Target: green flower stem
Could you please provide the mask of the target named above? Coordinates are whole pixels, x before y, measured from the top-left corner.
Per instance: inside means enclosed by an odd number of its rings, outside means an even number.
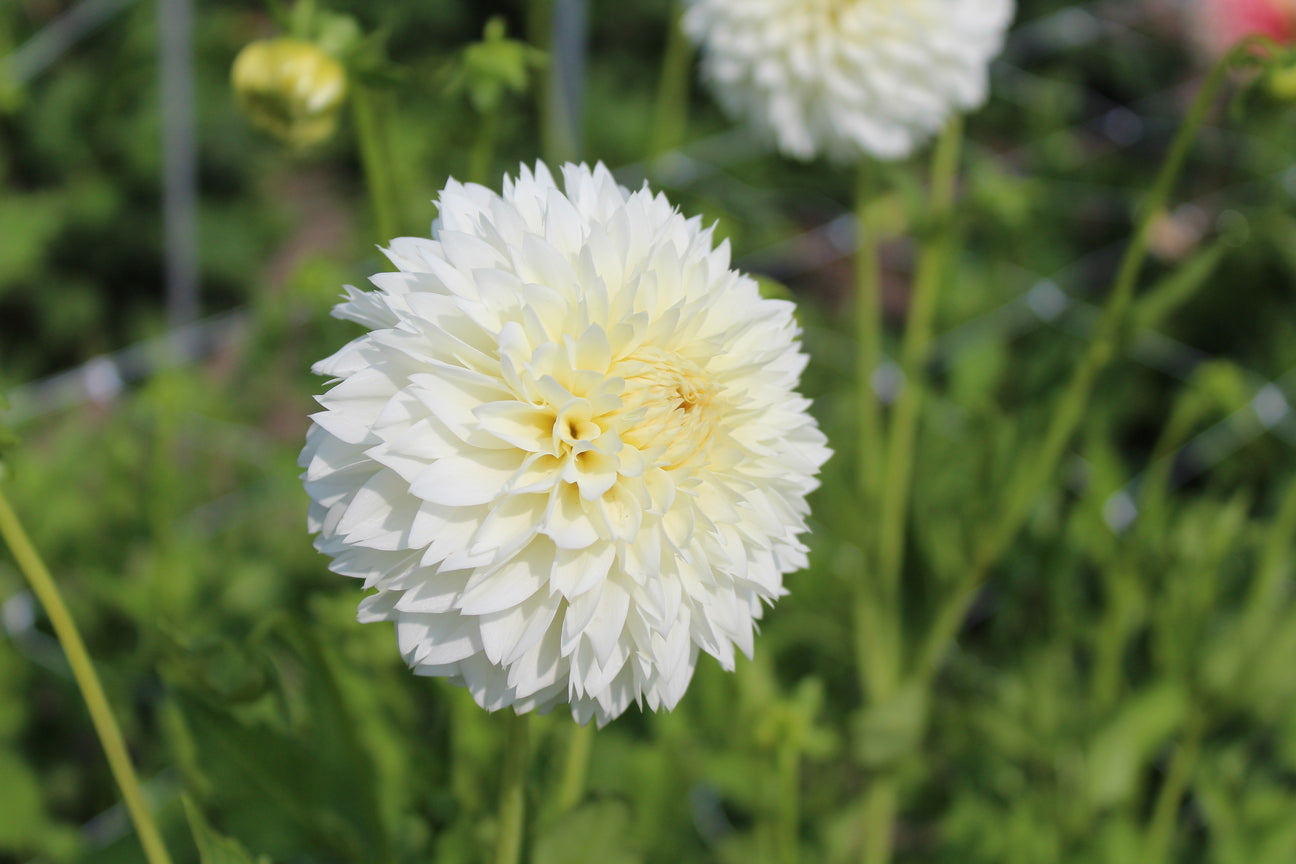
[[[507,733],[504,752],[499,811],[499,831],[494,864],[517,864],[521,859],[525,814],[526,771],[528,760],[528,715],[508,715],[507,720]]]
[[[682,4],[678,1],[672,5],[667,43],[662,62],[654,112],[649,156],[656,157],[679,145],[684,138],[688,120],[688,101],[693,53],[692,46],[682,28]]]
[[[777,859],[782,864],[798,864],[799,859],[800,755],[796,744],[789,740],[781,741],[777,754],[778,785],[779,789],[775,828],[776,836]]]
[[[385,243],[398,236],[400,229],[400,217],[401,207],[392,170],[393,165],[384,99],[370,87],[356,84],[352,89],[351,99],[357,139],[379,240]]]
[[[573,725],[570,732],[566,759],[557,797],[558,813],[565,813],[575,808],[583,799],[594,735],[594,724],[588,723],[584,725]]]
[[[872,779],[865,794],[864,811],[863,864],[889,864],[892,857],[892,837],[898,804],[898,786],[894,777],[888,774],[881,774]]]
[[[100,681],[74,622],[52,578],[4,494],[0,491],[0,533],[11,550],[18,565],[46,612],[67,658],[77,684],[87,705],[93,724],[122,795],[149,864],[170,864],[170,859],[146,805],[141,785],[129,757],[121,732],[114,719]]]
[[[1126,335],[1135,288],[1146,257],[1155,217],[1165,208],[1191,148],[1233,66],[1246,61],[1255,43],[1247,41],[1238,45],[1215,65],[1201,87],[1140,210],[1135,232],[1125,253],[1094,335],[1051,419],[1042,444],[1032,457],[1024,459],[1009,484],[1009,491],[999,519],[976,554],[966,576],[940,610],[919,651],[916,673],[924,677],[932,675],[947,645],[955,638],[962,620],[990,570],[1014,540],[1028,516],[1030,506],[1053,477],[1067,447],[1084,416],[1098,376],[1112,360]]]
[[[1140,860],[1149,864],[1159,864],[1168,860],[1178,815],[1183,799],[1192,779],[1205,730],[1204,720],[1199,713],[1192,719],[1173,755],[1155,802],[1151,821],[1145,836],[1144,854]]]
[[[1120,694],[1122,682],[1122,663],[1126,649],[1130,615],[1129,602],[1115,592],[1114,588],[1130,579],[1130,575],[1123,562],[1116,562],[1104,568],[1104,583],[1106,594],[1106,604],[1098,625],[1092,648],[1094,656],[1093,671],[1090,693],[1091,703],[1099,716],[1104,716],[1113,709]]]
[[[883,628],[868,640],[876,657],[870,659],[870,696],[875,703],[886,700],[900,683],[901,648],[897,622],[901,619],[899,586],[910,497],[915,443],[923,393],[922,377],[930,346],[935,312],[951,245],[951,223],[963,129],[961,117],[949,122],[938,142],[933,157],[930,212],[935,227],[920,255],[900,357],[905,384],[889,420],[885,471],[873,511],[879,519],[876,600],[882,612],[872,616],[871,626]],[[873,778],[865,798],[865,864],[886,864],[892,857],[892,828],[898,808],[898,791],[894,778],[884,774]],[[878,471],[876,464],[867,470]]]
[[[555,63],[551,53],[552,35],[553,0],[531,0],[527,5],[527,30],[529,44],[545,53],[546,58],[539,81],[531,88],[534,96],[534,108],[537,119],[538,135],[541,146],[541,155],[551,166],[556,164],[556,154],[551,145],[555,138],[554,126],[557,121],[552,110],[551,94]]]
[[[861,520],[859,541],[864,549],[871,550],[883,461],[881,410],[872,384],[881,356],[882,330],[882,301],[879,244],[875,225],[871,221],[869,209],[875,194],[875,167],[866,160],[861,162],[858,172],[855,205],[857,232],[855,312],[856,316],[858,425],[859,429],[857,475]],[[866,554],[863,572],[856,586],[856,639],[857,661],[862,687],[873,701],[880,701],[891,687],[894,674],[888,670],[894,666],[885,629],[893,624],[871,579],[865,578],[875,562]]]
[[[882,328],[882,300],[879,246],[875,225],[871,221],[869,211],[875,192],[874,166],[865,161],[859,167],[855,204],[857,231],[856,271],[857,379],[859,410],[859,441],[858,484],[865,502],[875,502],[882,464],[882,430],[880,406],[873,388],[873,378],[881,358]]]
[[[1097,377],[1112,359],[1125,334],[1127,314],[1131,306],[1138,278],[1144,263],[1156,217],[1164,210],[1192,146],[1213,105],[1230,69],[1239,57],[1236,48],[1215,66],[1199,91],[1173,142],[1151,190],[1141,209],[1134,235],[1121,263],[1110,295],[1099,322],[1096,335],[1075,373],[1047,431],[1044,443],[1035,459],[1026,461],[1011,484],[1007,508],[981,556],[989,562],[996,560],[1013,540],[1024,522],[1030,506],[1052,477],[1085,412]]]
[[[903,568],[904,540],[910,501],[915,442],[924,389],[922,379],[932,337],[933,322],[941,286],[951,250],[952,230],[951,220],[962,140],[962,118],[956,116],[947,125],[937,144],[933,158],[930,208],[933,230],[920,254],[901,352],[901,367],[904,385],[891,416],[887,439],[887,459],[881,495],[876,511],[879,519],[878,576],[889,610],[898,608],[900,575]]]
[[[497,105],[487,110],[481,115],[479,130],[470,154],[470,163],[468,174],[469,181],[489,186],[493,180],[490,171],[494,157],[501,119],[502,107]]]
[[[1269,533],[1263,546],[1255,580],[1245,600],[1244,621],[1257,622],[1280,608],[1276,601],[1288,580],[1291,538],[1296,534],[1296,483],[1287,490],[1277,514],[1268,529]]]

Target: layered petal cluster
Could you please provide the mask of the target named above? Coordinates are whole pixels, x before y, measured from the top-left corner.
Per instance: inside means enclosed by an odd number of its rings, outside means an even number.
[[[441,193],[431,239],[396,239],[385,252],[399,271],[372,276],[373,292],[351,289],[334,313],[369,329],[314,370],[331,378],[301,457],[317,549],[333,558],[332,569],[377,590],[360,604],[361,621],[394,621],[400,651],[416,672],[462,682],[485,709],[543,710],[568,701],[576,720],[606,723],[636,701],[654,709],[674,707],[689,683],[700,649],[732,669],[736,649],[750,654],[762,604],[785,594],[782,576],[805,566],[806,498],[831,451],[796,388],[804,365],[791,303],[761,298],[753,280],[731,269],[727,243],[717,246],[699,219],[685,219],[663,196],[621,189],[604,167],[563,166],[561,188],[543,164],[504,181],[503,194],[451,181]]]
[[[999,52],[1014,10],[1013,0],[690,0],[683,27],[702,52],[702,73],[721,105],[789,156],[807,161],[821,154],[846,164],[867,156],[884,159],[903,158],[942,127],[951,114],[980,107],[988,93],[988,64]]]

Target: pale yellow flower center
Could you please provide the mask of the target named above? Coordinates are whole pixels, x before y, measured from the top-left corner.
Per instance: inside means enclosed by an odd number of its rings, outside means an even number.
[[[619,433],[623,441],[645,452],[660,450],[655,461],[660,467],[669,468],[682,464],[704,447],[710,439],[721,414],[716,386],[706,371],[694,362],[675,353],[655,348],[643,348],[613,366],[612,374],[625,380],[621,409],[615,413]]]

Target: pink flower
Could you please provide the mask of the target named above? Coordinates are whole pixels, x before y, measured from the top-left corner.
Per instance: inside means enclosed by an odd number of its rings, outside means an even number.
[[[1296,0],[1201,0],[1198,24],[1202,42],[1212,54],[1222,54],[1246,36],[1257,34],[1267,36],[1282,44],[1296,43]]]

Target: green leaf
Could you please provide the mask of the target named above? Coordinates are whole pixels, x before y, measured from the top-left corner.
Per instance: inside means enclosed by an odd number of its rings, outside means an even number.
[[[8,454],[16,445],[18,441],[17,436],[9,430],[5,423],[4,415],[10,405],[4,395],[0,393],[0,481],[4,480],[6,475],[6,458]]]
[[[629,832],[630,816],[627,806],[617,801],[602,801],[584,805],[555,820],[535,843],[532,858],[533,864],[635,864],[642,860],[640,855],[625,848],[624,843]]]
[[[1106,727],[1094,738],[1086,764],[1090,800],[1097,808],[1112,806],[1128,800],[1135,790],[1138,778],[1156,753],[1180,727],[1186,718],[1191,704],[1182,686],[1166,682],[1148,689],[1130,699]]]
[[[358,23],[351,16],[328,12],[321,12],[316,16],[314,41],[325,52],[336,58],[345,59],[364,42],[364,35]]]
[[[1133,331],[1159,327],[1171,314],[1190,300],[1207,285],[1221,263],[1231,244],[1230,238],[1226,235],[1197,252],[1181,264],[1168,276],[1157,283],[1138,300],[1132,312]]]
[[[891,767],[918,749],[926,731],[929,712],[929,698],[926,690],[919,682],[910,682],[902,687],[889,701],[869,708],[857,715],[854,726],[856,756],[865,767],[876,769]]]
[[[524,42],[507,38],[504,20],[498,16],[487,22],[482,40],[466,47],[456,61],[447,87],[451,93],[466,92],[475,110],[484,115],[499,109],[506,94],[522,95],[530,87],[532,70],[543,66],[547,59],[544,53]]]
[[[4,242],[0,244],[0,296],[15,290],[24,290],[45,272],[47,254],[59,231],[65,229],[67,203],[61,196],[47,191],[27,193],[6,189],[0,200],[0,223],[5,226]]]
[[[254,859],[236,839],[221,834],[213,829],[188,796],[183,796],[183,801],[190,829],[199,852],[201,864],[268,864],[270,859],[263,856]]]
[[[0,116],[3,116],[16,113],[22,106],[26,95],[24,89],[15,78],[10,69],[10,63],[0,64]]]
[[[283,667],[280,678],[294,683],[293,690],[279,694],[289,707],[296,722],[289,724],[269,722],[227,709],[223,699],[185,687],[183,681],[176,681],[174,700],[189,740],[191,786],[223,792],[233,820],[235,809],[254,823],[288,823],[296,827],[302,842],[337,851],[355,860],[390,860],[389,836],[380,813],[375,768],[359,737],[359,730],[340,692],[331,661],[308,628],[278,621],[263,637]],[[276,846],[269,850],[280,857],[287,851]],[[238,800],[227,795],[231,789],[241,790]],[[287,836],[281,827],[272,833],[279,837]]]
[[[253,645],[242,645],[217,636],[190,637],[186,634],[164,630],[162,634],[169,643],[165,674],[169,680],[223,704],[231,705],[251,702],[265,694],[271,685],[272,670],[264,652]]]
[[[289,24],[290,34],[296,38],[309,41],[314,36],[317,5],[314,0],[297,0],[290,13]]]
[[[0,849],[25,848],[33,841],[46,821],[41,800],[41,791],[38,779],[25,762],[6,749],[0,749],[0,775],[5,779],[0,785]]]

